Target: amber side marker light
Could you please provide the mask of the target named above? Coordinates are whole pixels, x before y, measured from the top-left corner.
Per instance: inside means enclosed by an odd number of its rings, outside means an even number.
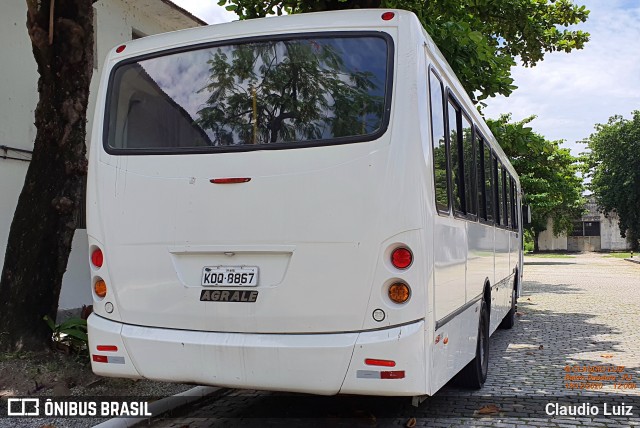
[[[105,281],[103,280],[98,280],[94,285],[94,291],[97,296],[101,298],[105,297],[107,293],[107,286]]]
[[[410,289],[408,285],[403,283],[394,283],[389,287],[388,294],[389,298],[394,302],[400,304],[404,303],[409,300],[410,296]]]

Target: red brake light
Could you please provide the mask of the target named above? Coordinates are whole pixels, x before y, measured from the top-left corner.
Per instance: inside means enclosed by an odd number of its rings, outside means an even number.
[[[118,350],[117,346],[113,345],[97,345],[96,349],[99,351],[108,352],[117,352]]]
[[[382,14],[381,18],[386,21],[390,20],[394,18],[395,14],[394,12],[386,12]]]
[[[251,178],[245,177],[240,177],[236,178],[221,178],[211,179],[210,182],[216,184],[226,184],[243,183],[248,182],[252,179]]]
[[[368,365],[378,366],[391,367],[395,367],[396,364],[395,361],[390,360],[370,359],[365,359],[365,364]]]
[[[98,268],[102,267],[104,261],[104,257],[102,251],[98,248],[97,248],[92,252],[91,257],[91,261],[94,266]]]
[[[401,269],[405,269],[409,267],[412,263],[413,257],[411,252],[408,248],[400,247],[393,250],[391,254],[391,261],[394,267]]]

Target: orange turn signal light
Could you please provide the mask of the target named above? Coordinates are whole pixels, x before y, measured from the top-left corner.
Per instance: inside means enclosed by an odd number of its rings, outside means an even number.
[[[400,304],[404,303],[409,300],[410,296],[410,289],[408,285],[403,283],[394,283],[389,287],[388,294],[389,298],[394,302]]]
[[[101,298],[105,297],[107,293],[107,286],[105,281],[100,279],[94,284],[94,291],[97,296]]]

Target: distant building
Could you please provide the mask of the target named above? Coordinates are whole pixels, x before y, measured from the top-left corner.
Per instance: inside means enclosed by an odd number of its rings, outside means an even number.
[[[3,62],[0,80],[0,270],[3,265],[10,225],[23,184],[35,138],[34,112],[38,99],[37,87],[38,75],[26,26],[27,7],[25,0],[13,0],[3,3],[0,18],[0,38],[3,42]],[[94,76],[91,83],[88,112],[87,134],[91,131],[97,90],[103,61],[109,49],[132,39],[154,34],[205,25],[206,23],[168,0],[101,0],[94,4],[95,52]],[[81,228],[76,231],[67,270],[65,274],[59,304],[61,310],[78,308],[85,304],[91,304],[90,280],[86,229]]]
[[[552,229],[552,222],[549,218],[547,229],[539,235],[539,251],[621,251],[630,249],[630,246],[626,239],[621,237],[618,224],[619,220],[616,212],[611,212],[606,216],[598,210],[598,207],[593,197],[589,197],[585,208],[589,211],[580,218],[574,221],[574,227],[573,231],[569,236],[565,235],[554,236]]]

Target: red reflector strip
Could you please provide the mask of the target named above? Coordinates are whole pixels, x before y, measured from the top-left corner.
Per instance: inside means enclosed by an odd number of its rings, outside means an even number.
[[[378,366],[391,367],[395,367],[396,364],[395,361],[388,360],[372,359],[365,359],[365,364],[367,365]]]
[[[216,184],[225,184],[244,183],[248,182],[252,179],[251,178],[245,177],[241,177],[237,178],[221,178],[211,179],[210,182]]]
[[[103,355],[94,355],[96,354],[92,355],[92,358],[94,362],[104,363],[108,363],[108,357]]]
[[[111,352],[117,352],[118,350],[117,346],[113,345],[98,345],[97,348],[98,351]]]
[[[381,371],[380,376],[381,379],[400,379],[405,378],[405,371]]]

